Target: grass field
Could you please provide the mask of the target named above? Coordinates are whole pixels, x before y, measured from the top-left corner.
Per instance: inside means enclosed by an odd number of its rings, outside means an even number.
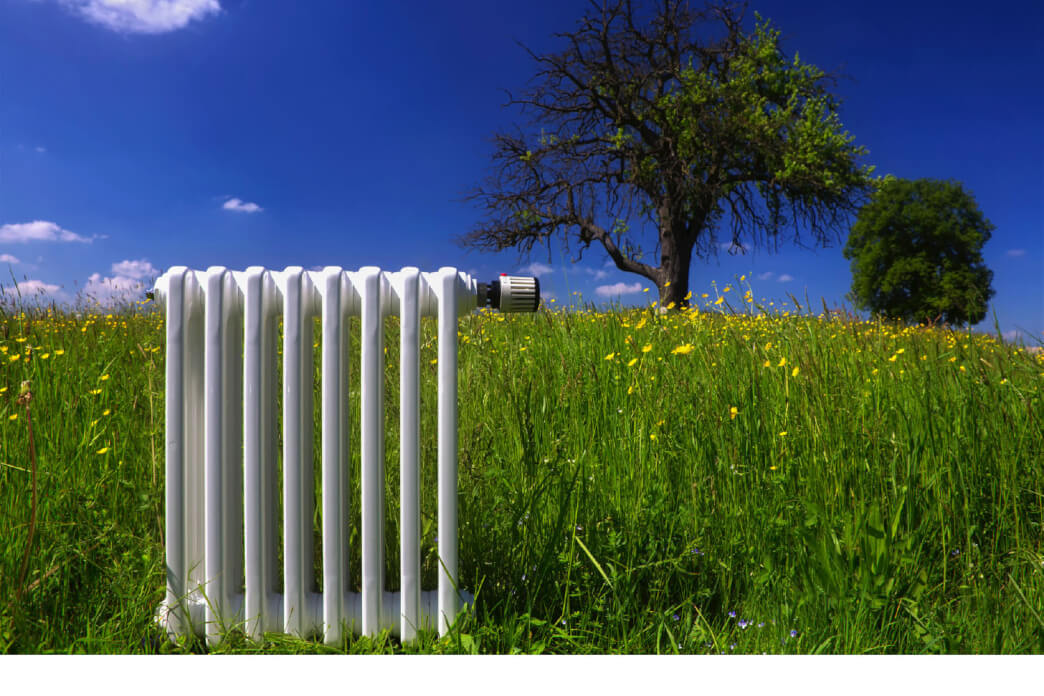
[[[460,551],[462,583],[477,596],[475,608],[441,641],[428,633],[404,648],[393,638],[349,639],[338,652],[625,653],[1044,653],[1044,358],[986,335],[861,321],[790,304],[754,315],[750,289],[736,283],[700,300],[701,309],[660,315],[654,308],[602,313],[589,310],[543,311],[535,315],[474,314],[460,324]],[[8,308],[0,314],[0,653],[118,653],[207,651],[198,640],[175,645],[160,639],[151,619],[163,593],[163,433],[164,323],[151,305],[134,305],[109,315]],[[274,634],[258,645],[233,634],[217,652],[330,652],[331,648]],[[387,539],[398,539],[396,414],[389,413]],[[422,554],[426,588],[435,586],[434,495],[429,484],[424,495]],[[424,395],[434,395],[434,324],[425,323]],[[425,480],[434,481],[431,412],[424,424]],[[388,404],[397,404],[397,371],[390,369],[386,389]],[[389,365],[397,366],[395,328],[388,329]],[[26,379],[32,399],[19,398]],[[351,565],[358,575],[358,544]]]

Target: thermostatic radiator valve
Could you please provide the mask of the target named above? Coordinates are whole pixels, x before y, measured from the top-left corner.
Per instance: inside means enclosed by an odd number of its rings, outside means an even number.
[[[506,313],[527,312],[536,311],[540,300],[539,279],[534,277],[511,276],[506,274],[501,274],[499,278],[489,283],[478,283],[478,307],[488,306]]]

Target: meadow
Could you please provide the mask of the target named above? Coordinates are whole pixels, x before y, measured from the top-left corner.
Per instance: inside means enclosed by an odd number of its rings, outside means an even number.
[[[442,639],[428,633],[406,646],[389,636],[349,639],[334,648],[273,633],[257,644],[235,633],[211,652],[488,653],[788,653],[1044,653],[1044,355],[981,333],[865,320],[793,299],[785,305],[755,302],[750,286],[735,282],[694,298],[694,308],[661,314],[654,305],[640,309],[546,308],[534,315],[471,314],[460,322],[460,552],[462,585],[477,595],[474,605]],[[21,305],[0,309],[0,653],[111,653],[208,652],[198,639],[169,643],[152,624],[164,587],[164,320],[153,303],[140,302],[110,312]],[[398,539],[396,330],[388,335],[387,539]],[[422,555],[426,589],[436,581],[434,486],[424,485]],[[435,325],[425,321],[422,369],[426,403],[434,396]],[[433,409],[425,409],[424,480],[434,482]],[[351,487],[359,490],[356,452]],[[396,549],[389,548],[389,567],[397,567]],[[358,544],[350,564],[358,576]]]

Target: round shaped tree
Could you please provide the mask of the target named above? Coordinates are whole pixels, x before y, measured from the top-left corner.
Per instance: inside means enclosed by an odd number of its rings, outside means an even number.
[[[981,250],[995,228],[982,214],[971,195],[959,183],[926,179],[906,180],[888,176],[881,181],[869,202],[861,208],[844,250],[844,256],[851,261],[853,277],[851,299],[859,307],[891,318],[922,322],[941,319],[950,324],[976,324],[985,317],[988,302],[994,293],[991,284],[993,273],[985,265]]]

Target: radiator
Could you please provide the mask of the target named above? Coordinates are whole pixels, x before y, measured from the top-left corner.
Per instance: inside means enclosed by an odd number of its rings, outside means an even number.
[[[422,627],[444,634],[471,596],[459,587],[457,516],[457,317],[483,305],[504,311],[533,311],[539,301],[538,279],[503,276],[488,285],[450,267],[429,274],[410,267],[393,273],[369,266],[353,272],[330,266],[320,271],[210,268],[203,272],[175,266],[156,281],[156,296],[166,306],[166,594],[156,618],[171,638],[194,633],[213,645],[234,628],[257,640],[271,631],[338,644],[346,631],[372,636],[386,630],[409,642]],[[424,592],[420,585],[420,317],[437,315],[437,529],[438,585]],[[400,591],[385,591],[384,500],[384,319],[394,314],[400,318]],[[322,592],[316,591],[314,575],[313,325],[318,317],[321,328],[321,428]],[[361,587],[349,587],[349,448],[358,447],[360,463]],[[358,340],[360,358],[358,376],[360,426],[357,439],[349,431],[349,341]],[[277,538],[279,504],[276,475],[280,446],[282,455],[282,539]],[[282,442],[277,440],[277,391],[282,392]],[[277,370],[278,324],[282,318],[282,375]],[[283,581],[278,588],[277,545],[282,541]],[[349,318],[360,317],[358,337],[349,336]]]

